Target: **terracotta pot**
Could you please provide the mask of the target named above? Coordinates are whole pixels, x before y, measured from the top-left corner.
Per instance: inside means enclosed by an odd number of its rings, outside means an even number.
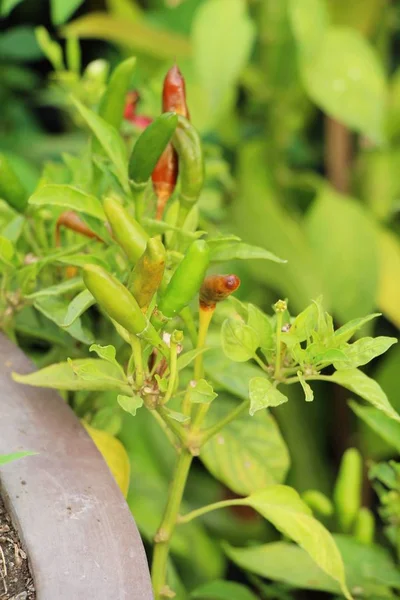
[[[0,454],[24,450],[37,451],[37,455],[24,458],[0,468],[1,494],[29,557],[38,600],[149,600],[153,599],[147,562],[142,542],[128,507],[104,460],[73,412],[56,392],[17,384],[10,378],[11,371],[26,373],[33,370],[33,366],[21,350],[0,334]]]

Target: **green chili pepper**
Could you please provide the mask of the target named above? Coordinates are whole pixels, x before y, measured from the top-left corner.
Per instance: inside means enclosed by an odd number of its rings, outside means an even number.
[[[106,312],[109,317],[123,327],[131,334],[143,339],[158,349],[167,356],[169,355],[168,347],[162,341],[152,325],[149,322],[141,310],[135,299],[125,286],[103,268],[97,265],[90,264],[83,267],[83,279],[86,286],[100,306]]]
[[[358,450],[354,448],[349,448],[343,455],[338,476],[336,482],[333,497],[339,526],[344,533],[348,533],[351,529],[360,508],[361,499],[362,477],[362,457]]]
[[[109,222],[111,226],[114,237],[117,242],[122,248],[132,263],[135,264],[145,250],[148,239],[148,235],[138,222],[134,219],[118,201],[109,195],[104,201],[103,207]]]
[[[192,299],[199,290],[205,275],[209,262],[209,248],[207,244],[204,240],[195,240],[189,247],[185,256],[173,275],[161,299],[158,307],[162,314],[167,317],[171,318],[181,311]]]
[[[321,516],[328,517],[332,515],[334,511],[332,503],[330,499],[318,490],[311,490],[313,489],[305,491],[302,495],[302,498],[307,505],[314,511],[320,514]]]
[[[129,176],[135,186],[142,186],[148,181],[164,150],[171,139],[177,126],[178,118],[175,113],[164,113],[152,122],[143,132],[137,140],[132,151],[129,164]]]
[[[375,519],[372,511],[365,507],[363,507],[359,510],[354,526],[354,535],[357,540],[361,543],[366,545],[370,545],[374,542],[375,526]]]
[[[0,197],[16,210],[19,212],[23,212],[27,205],[27,200],[28,196],[26,191],[19,179],[8,159],[4,154],[0,154]]]
[[[99,110],[99,115],[108,123],[119,130],[122,122],[125,106],[126,96],[129,89],[133,72],[136,62],[136,58],[132,57],[120,63],[114,70],[111,76],[109,83],[100,103]]]
[[[163,277],[165,266],[166,254],[164,245],[159,237],[149,238],[145,251],[139,259],[132,271],[128,285],[129,290],[135,298],[142,310],[146,311],[153,297],[160,285]]]
[[[178,115],[178,124],[172,140],[173,145],[178,154],[179,160],[179,168],[181,189],[180,196],[180,202],[185,208],[190,209],[197,201],[203,186],[204,180],[204,163],[203,154],[200,137],[193,125],[184,116]]]

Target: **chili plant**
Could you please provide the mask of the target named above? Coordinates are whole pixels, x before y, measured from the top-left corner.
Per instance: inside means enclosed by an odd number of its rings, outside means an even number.
[[[56,325],[45,332],[51,345],[45,367],[28,375],[13,374],[17,382],[64,391],[79,416],[93,425],[97,410],[97,394],[108,396],[109,415],[124,413],[145,428],[158,427],[155,437],[140,438],[145,445],[157,444],[166,451],[162,459],[173,461],[168,492],[162,497],[151,488],[141,498],[134,494],[139,481],[133,479],[130,504],[145,537],[153,542],[151,571],[155,598],[186,597],[170,557],[178,553],[183,531],[195,531],[194,540],[205,538],[193,522],[216,511],[251,508],[286,538],[298,543],[299,549],[284,540],[241,548],[225,543],[224,552],[234,562],[255,574],[282,581],[286,578],[267,569],[275,564],[265,557],[296,552],[294,562],[303,564],[303,582],[286,579],[293,586],[326,590],[351,599],[367,578],[348,567],[349,554],[362,552],[358,510],[360,460],[358,454],[345,456],[334,495],[337,524],[343,536],[333,536],[322,521],[334,511],[328,498],[311,490],[301,498],[295,489],[284,484],[289,464],[286,446],[269,411],[280,412],[289,399],[291,385],[302,390],[306,402],[314,401],[314,383],[338,384],[371,405],[396,424],[400,418],[378,384],[358,369],[386,351],[397,340],[385,336],[351,338],[377,314],[354,319],[336,329],[320,298],[313,299],[301,313],[291,315],[287,299],[278,299],[268,313],[233,296],[241,283],[234,273],[225,274],[220,264],[233,258],[283,261],[266,250],[247,245],[236,236],[199,229],[198,199],[204,184],[204,159],[201,138],[189,120],[182,77],[174,66],[164,81],[163,112],[141,132],[126,129],[123,121],[134,61],[130,58],[116,67],[94,111],[74,96],[69,99],[79,122],[90,132],[87,145],[79,156],[65,155],[62,169],[47,168],[32,197],[13,200],[14,178],[9,170],[0,171],[0,182],[6,192],[8,222],[0,237],[2,327],[11,338],[29,332],[29,322],[42,318]],[[228,486],[236,495],[201,505],[183,498],[194,461],[200,460],[214,477]],[[210,585],[224,573],[224,559],[220,550],[206,543]],[[141,518],[140,507],[161,499],[163,507],[150,518],[157,518],[158,527]],[[141,473],[160,466],[149,463],[133,465]],[[176,95],[177,85],[184,102],[168,101],[171,88]],[[392,584],[389,580],[378,588],[390,597]],[[172,178],[165,152],[174,157]],[[266,585],[256,577],[251,581],[255,587]],[[204,586],[193,594],[205,594]]]

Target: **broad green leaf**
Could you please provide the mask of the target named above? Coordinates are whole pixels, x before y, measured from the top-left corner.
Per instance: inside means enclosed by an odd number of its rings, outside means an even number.
[[[359,417],[374,431],[400,454],[400,424],[387,416],[382,412],[374,407],[362,406],[351,400],[349,404],[352,409],[356,414]]]
[[[216,262],[220,262],[238,259],[247,260],[263,259],[272,261],[278,263],[286,263],[287,261],[276,256],[271,252],[263,248],[254,246],[241,242],[235,242],[233,243],[219,244],[211,250],[211,261]]]
[[[194,386],[189,388],[189,397],[191,402],[197,404],[210,404],[217,396],[212,387],[205,379],[201,379],[196,382]]]
[[[252,507],[273,524],[280,532],[294,540],[301,547],[305,550],[322,570],[339,583],[341,589],[345,597],[351,600],[351,596],[346,586],[343,560],[332,536],[326,528],[318,521],[312,517],[311,511],[293,488],[285,486],[274,486],[262,491],[257,492],[240,502]]]
[[[118,435],[121,430],[122,424],[122,417],[121,412],[115,402],[115,393],[109,391],[108,393],[112,395],[113,401],[113,405],[104,406],[97,411],[92,417],[90,422],[93,427],[106,432],[114,436]],[[107,391],[102,393],[107,395]]]
[[[252,417],[256,412],[265,408],[274,407],[278,406],[288,401],[288,398],[277,389],[270,380],[265,377],[255,377],[250,380],[249,385],[250,408],[249,412]]]
[[[345,0],[326,0],[332,20],[335,25],[343,25],[355,28],[362,32],[364,35],[368,36],[377,29],[379,28],[379,18],[381,17],[385,4],[383,0],[352,0],[350,3]]]
[[[132,51],[146,54],[154,58],[164,60],[175,60],[188,57],[191,53],[190,43],[187,38],[176,33],[172,33],[160,27],[155,27],[145,20],[139,19],[134,21],[119,17],[114,17],[104,12],[92,12],[68,24],[63,30],[64,36],[75,36],[79,38],[92,38],[105,40],[124,46]]]
[[[303,389],[305,396],[305,398],[306,402],[310,402],[314,400],[314,395],[313,391],[311,387],[305,380],[302,372],[298,370],[297,375],[297,376]]]
[[[318,310],[317,305],[313,302],[305,309],[296,316],[291,326],[289,333],[286,337],[292,336],[299,342],[305,341],[310,337],[312,332],[318,329]]]
[[[251,378],[259,376],[263,374],[259,367],[252,364],[240,363],[235,363],[230,360],[221,353],[220,349],[213,349],[204,357],[204,364],[208,378],[229,392],[234,396],[245,400],[249,399],[249,383]]]
[[[33,27],[28,25],[17,25],[13,27],[9,25],[2,33],[0,40],[0,57],[3,63],[21,62],[21,63],[34,61],[43,58],[42,50],[38,44]]]
[[[352,369],[367,364],[376,357],[386,352],[393,344],[397,343],[397,339],[384,336],[380,336],[375,338],[369,337],[364,337],[350,345],[341,349],[345,356],[343,360],[335,361],[334,364],[335,369]]]
[[[95,304],[95,300],[91,293],[87,290],[84,290],[73,299],[69,305],[62,326],[67,328],[71,326],[88,308]]]
[[[229,319],[223,322],[221,330],[221,343],[225,355],[233,361],[238,362],[245,362],[254,356],[256,350],[259,346],[259,340],[258,335],[252,328],[238,320]]]
[[[103,148],[105,152],[113,164],[118,178],[125,192],[129,192],[128,163],[127,150],[122,138],[117,130],[98,115],[84,106],[79,100],[73,98],[74,103],[83,118]]]
[[[313,205],[306,219],[306,228],[310,244],[313,250],[324,284],[324,296],[339,320],[346,321],[367,313],[374,307],[378,284],[379,268],[375,226],[361,204],[351,198],[340,195],[329,187],[325,186]]]
[[[259,346],[263,349],[271,349],[273,345],[273,335],[274,331],[269,317],[253,304],[248,304],[248,314],[247,325],[254,329],[259,339]]]
[[[133,416],[137,416],[136,415],[137,410],[143,406],[143,399],[141,396],[134,394],[136,395],[130,396],[122,395],[118,395],[117,400],[122,409],[127,412]]]
[[[255,32],[254,26],[249,17],[245,0],[207,0],[196,12],[192,28],[193,58],[198,81],[206,92],[209,107],[215,109],[220,108],[226,97],[236,83],[241,71],[249,59]]]
[[[318,353],[313,352],[313,343],[307,350],[307,355],[310,359],[310,361],[314,364],[322,363],[331,364],[335,361],[346,360],[346,354],[341,350],[333,348],[326,350],[322,352]]]
[[[64,327],[64,322],[68,307],[68,303],[61,298],[54,296],[35,298],[34,306],[38,311],[69,333],[71,336],[85,344],[91,344],[93,341],[93,337],[92,333],[82,326],[80,319],[76,319],[70,327]]]
[[[208,347],[204,347],[200,348],[196,348],[185,353],[180,356],[177,360],[177,370],[180,371],[187,367],[197,356],[206,352],[211,348]]]
[[[16,452],[8,454],[0,454],[0,465],[3,465],[28,456],[34,455],[36,454],[35,452],[25,451],[19,451],[21,452]]]
[[[70,18],[71,15],[77,10],[84,0],[51,0],[50,4],[51,8],[51,20],[54,25],[61,25]]]
[[[236,582],[221,580],[207,583],[192,591],[190,595],[190,599],[197,600],[257,600],[257,597],[245,586]]]
[[[329,24],[329,16],[325,2],[325,0],[289,0],[288,9],[289,7],[289,15],[294,36],[302,54],[305,54],[307,58],[312,56],[319,48],[327,31]]]
[[[121,392],[128,395],[132,394],[131,388],[121,378],[121,371],[109,362],[99,359],[76,359],[69,362],[57,363],[45,368],[26,375],[14,373],[12,375],[14,380],[21,383],[37,387],[43,387],[61,390],[66,390],[77,391],[81,390],[102,391],[108,390]],[[79,378],[73,369],[80,374]],[[85,380],[82,376],[86,376]]]
[[[292,544],[285,542],[276,542],[267,544],[245,548],[234,548],[225,544],[225,550],[229,558],[236,564],[244,569],[271,580],[285,583],[297,589],[317,590],[337,594],[341,593],[339,586],[334,580],[321,570],[304,550]],[[389,587],[400,588],[400,577],[398,569],[388,551],[378,546],[367,546],[358,542],[352,537],[334,534],[333,538],[343,558],[348,586],[353,594],[362,589],[366,598],[377,599],[392,598]]]
[[[347,28],[331,28],[326,31],[314,52],[309,56],[302,54],[300,58],[300,67],[305,88],[311,99],[325,112],[349,127],[369,137],[375,142],[382,142],[384,137],[384,117],[386,98],[386,83],[382,66],[372,45],[358,31]]]
[[[253,418],[245,411],[207,442],[201,450],[200,458],[213,476],[238,494],[245,495],[264,488],[270,485],[283,482],[289,467],[289,455],[284,441],[274,420],[267,411],[257,413]],[[235,408],[235,404],[230,401],[223,401],[219,400],[212,405],[207,418],[207,425],[212,425],[223,418],[229,411]]]
[[[62,282],[54,285],[47,288],[43,288],[26,296],[27,299],[34,299],[44,297],[59,296],[69,292],[74,292],[84,287],[83,280],[79,277],[69,279]]]
[[[116,359],[116,351],[115,347],[111,345],[103,346],[96,344],[92,344],[89,349],[90,352],[95,352],[98,356],[100,358],[115,365],[119,365]]]
[[[379,287],[377,297],[377,303],[379,308],[384,314],[388,318],[398,327],[400,327],[400,305],[399,301],[400,295],[400,244],[398,239],[394,234],[387,230],[381,229],[378,233],[380,268]]]
[[[354,319],[350,321],[338,329],[334,333],[334,342],[336,346],[340,346],[344,343],[351,339],[356,332],[367,323],[373,319],[381,316],[381,313],[375,313],[363,317]]]
[[[2,0],[2,2],[0,8],[0,15],[3,17],[7,17],[12,10],[19,4],[24,0]]]
[[[40,187],[29,199],[29,204],[37,206],[59,206],[71,209],[81,213],[86,213],[102,220],[106,219],[101,203],[97,198],[69,185],[57,184],[51,184]]]
[[[393,419],[400,422],[400,417],[391,405],[386,395],[377,382],[370,378],[361,371],[357,369],[350,369],[346,370],[338,370],[329,378],[333,381],[355,393]]]

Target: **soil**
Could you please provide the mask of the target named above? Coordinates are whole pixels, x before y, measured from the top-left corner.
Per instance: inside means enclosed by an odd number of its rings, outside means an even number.
[[[23,549],[17,533],[12,524],[9,516],[0,497],[0,600],[36,600],[36,595],[32,577],[29,570],[27,555]]]

